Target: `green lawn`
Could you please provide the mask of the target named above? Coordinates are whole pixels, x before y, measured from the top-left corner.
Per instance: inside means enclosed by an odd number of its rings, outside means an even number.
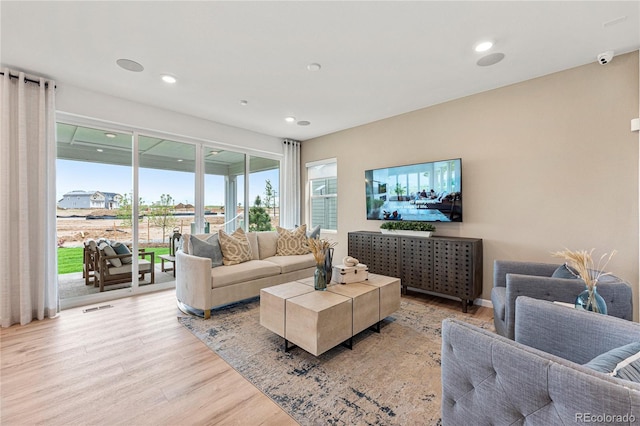
[[[64,274],[78,272],[82,272],[83,262],[83,247],[63,248],[58,248],[58,274]],[[146,248],[146,251],[151,251],[155,253],[155,263],[159,263],[160,261],[159,255],[169,253],[169,247],[165,247],[163,248]]]

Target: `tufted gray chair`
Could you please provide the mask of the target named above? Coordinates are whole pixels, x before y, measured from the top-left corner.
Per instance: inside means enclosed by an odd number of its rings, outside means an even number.
[[[574,303],[577,295],[585,289],[585,284],[581,279],[553,278],[552,274],[562,264],[552,264],[517,261],[494,260],[494,281],[491,296],[494,312],[494,325],[497,333],[513,340],[514,336],[515,300],[518,296],[527,296],[538,299],[570,303]],[[603,275],[599,280],[597,291],[607,302],[608,315],[629,320],[633,320],[633,298],[631,286],[623,280],[613,275]]]
[[[443,426],[476,425],[520,425],[541,426],[586,423],[585,416],[614,415],[627,416],[627,420],[616,424],[633,424],[633,420],[640,421],[640,384],[611,377],[607,374],[594,371],[580,365],[609,350],[636,341],[640,341],[640,324],[604,315],[574,309],[527,297],[519,297],[516,302],[515,341],[506,338],[455,319],[444,319],[442,331],[442,421]],[[605,421],[596,424],[613,424]]]

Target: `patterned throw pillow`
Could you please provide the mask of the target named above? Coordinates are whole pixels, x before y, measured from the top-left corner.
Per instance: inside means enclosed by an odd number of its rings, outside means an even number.
[[[221,248],[223,256],[223,265],[233,265],[248,261],[252,259],[252,254],[249,242],[243,229],[239,227],[234,233],[230,235],[221,230],[218,233]]]
[[[301,225],[300,227],[290,230],[276,226],[278,236],[277,245],[277,249],[276,256],[301,255],[310,253],[310,251],[307,240],[306,229],[306,225]]]

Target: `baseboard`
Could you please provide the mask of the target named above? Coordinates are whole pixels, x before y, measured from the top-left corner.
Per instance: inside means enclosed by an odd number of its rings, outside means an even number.
[[[460,301],[460,299],[456,297],[439,293],[429,291],[422,289],[412,287],[408,287],[413,291],[425,294],[439,297],[444,298],[451,300]],[[480,298],[477,298],[473,300],[474,305],[485,307],[493,308],[492,301]]]

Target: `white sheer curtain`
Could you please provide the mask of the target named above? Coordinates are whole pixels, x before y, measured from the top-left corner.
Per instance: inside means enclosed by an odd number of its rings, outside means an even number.
[[[15,323],[26,324],[33,320],[58,315],[57,274],[56,266],[55,171],[56,147],[55,134],[55,82],[4,68],[1,75],[0,96],[2,104],[0,112],[0,233],[3,241],[0,245],[0,326],[7,327]]]
[[[291,229],[296,225],[300,224],[300,203],[301,197],[300,192],[300,142],[292,140],[284,140],[284,156],[282,176],[282,182],[280,194],[281,218],[281,226]]]

